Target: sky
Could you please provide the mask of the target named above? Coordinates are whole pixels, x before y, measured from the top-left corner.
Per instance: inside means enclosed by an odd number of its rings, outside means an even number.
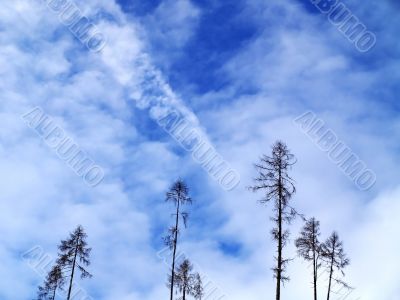
[[[396,0],[369,1],[340,0],[376,37],[376,45],[363,53],[309,0],[225,0],[89,0],[85,1],[1,0],[0,23],[0,245],[0,300],[32,300],[43,278],[33,260],[44,255],[56,257],[58,245],[79,223],[85,228],[92,251],[90,271],[95,277],[77,282],[86,296],[75,299],[116,300],[161,300],[169,296],[166,285],[170,259],[162,239],[172,222],[173,206],[165,202],[165,192],[178,177],[187,181],[194,204],[186,209],[190,214],[188,226],[182,233],[178,251],[185,254],[204,277],[209,291],[216,291],[205,299],[248,300],[274,299],[273,258],[276,246],[270,238],[272,206],[258,203],[262,196],[248,191],[256,172],[253,166],[262,154],[269,154],[275,140],[283,140],[298,160],[290,172],[298,188],[291,204],[300,212],[321,221],[322,240],[337,230],[351,261],[344,278],[354,289],[349,295],[337,294],[332,299],[397,300],[400,292],[399,231],[400,189],[398,179],[400,124],[399,112],[400,46],[398,39],[400,6]],[[240,176],[240,183],[230,190],[224,188],[157,122],[160,112],[176,110],[190,122]],[[293,120],[308,112],[315,114],[376,176],[376,183],[368,189],[360,189],[299,125]],[[30,126],[35,109],[48,117],[104,172],[104,179],[94,186],[74,170],[44,138],[45,133]],[[291,237],[284,255],[295,258],[287,268],[291,281],[284,285],[282,299],[311,299],[312,276],[308,264],[297,257],[293,242],[303,225],[298,218],[290,227]],[[73,5],[91,22],[103,40],[100,49],[91,49],[63,21],[57,2]],[[320,298],[325,296],[327,282],[323,273],[320,282]]]

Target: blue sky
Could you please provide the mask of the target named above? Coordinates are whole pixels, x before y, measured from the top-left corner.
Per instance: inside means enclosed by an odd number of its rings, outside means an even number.
[[[278,139],[284,140],[299,160],[292,172],[298,188],[292,205],[305,214],[320,219],[324,238],[333,230],[338,230],[352,262],[347,271],[347,281],[356,288],[348,300],[397,300],[400,292],[398,283],[400,242],[394,239],[400,226],[396,212],[400,209],[398,176],[400,127],[398,98],[400,73],[398,31],[400,6],[394,1],[342,1],[377,37],[376,47],[362,54],[308,0],[268,1],[255,0],[231,1],[159,0],[155,1],[95,0],[75,3],[106,38],[106,46],[97,53],[89,51],[60,21],[57,14],[41,0],[5,0],[0,15],[0,161],[1,167],[0,220],[0,300],[32,299],[42,278],[19,256],[34,246],[39,246],[47,253],[55,255],[57,244],[79,223],[86,228],[93,251],[91,270],[95,278],[79,282],[92,298],[98,300],[160,300],[169,296],[165,284],[168,268],[157,253],[163,249],[162,237],[171,223],[172,207],[164,202],[164,195],[171,183],[180,176],[187,181],[194,199],[188,228],[182,233],[180,248],[227,300],[272,299],[274,283],[271,270],[275,248],[269,237],[271,207],[262,207],[256,201],[262,197],[247,190],[255,174],[252,164]],[[240,173],[241,182],[235,189],[225,192],[154,119],[160,109],[177,109],[197,127],[230,165]],[[292,121],[306,111],[313,111],[377,174],[377,182],[369,191],[360,191]],[[95,188],[89,187],[20,117],[38,106],[54,119],[105,172],[104,181]],[[285,299],[309,299],[311,295],[307,264],[297,258],[288,268],[292,279],[282,292]],[[291,226],[293,240],[302,224],[298,220]],[[291,243],[286,250],[287,256],[296,256]]]

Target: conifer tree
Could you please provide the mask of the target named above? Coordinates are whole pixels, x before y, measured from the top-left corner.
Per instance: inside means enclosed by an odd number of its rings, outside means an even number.
[[[327,295],[327,300],[331,299],[330,298],[332,283],[332,279],[342,284],[343,286],[348,287],[347,284],[340,280],[333,277],[335,271],[339,271],[344,277],[344,268],[350,264],[350,260],[347,258],[343,248],[343,243],[339,239],[337,232],[333,232],[326,242],[322,245],[322,249],[326,266],[329,272],[329,281]]]
[[[321,266],[320,260],[321,256],[321,244],[319,240],[320,232],[320,223],[314,218],[309,219],[311,220],[307,220],[300,234],[300,236],[295,242],[299,256],[300,256],[304,259],[313,263],[313,280],[314,296],[314,300],[317,300],[317,287],[318,271]]]
[[[78,269],[81,274],[81,279],[86,278],[90,278],[93,276],[85,268],[90,265],[90,256],[91,248],[88,248],[86,240],[87,236],[82,226],[78,226],[73,233],[71,233],[69,239],[61,241],[59,248],[59,257],[57,263],[64,271],[69,273],[69,284],[67,300],[71,300],[71,295],[75,273]]]
[[[203,298],[204,294],[204,289],[201,277],[199,273],[196,273],[195,276],[194,282],[193,295],[195,299],[200,300]]]
[[[193,267],[188,259],[184,259],[182,263],[179,266],[175,274],[175,279],[174,284],[182,295],[178,300],[186,300],[189,295],[197,299],[201,300],[204,294],[203,286],[202,285],[201,276],[197,273],[192,273]],[[170,284],[172,284],[172,278],[170,275]]]
[[[295,163],[295,159],[285,144],[278,140],[272,147],[272,152],[271,156],[263,155],[260,162],[255,165],[259,175],[255,179],[255,185],[249,188],[254,192],[261,191],[264,193],[264,197],[260,202],[264,204],[273,201],[273,209],[274,215],[272,219],[276,226],[271,231],[273,239],[277,242],[277,255],[276,260],[277,266],[273,269],[276,280],[276,300],[280,300],[281,296],[281,284],[290,279],[285,274],[286,267],[290,259],[285,259],[283,255],[283,249],[287,242],[289,235],[289,231],[284,229],[284,225],[290,223],[297,213],[289,204],[289,202],[295,192],[294,180],[289,176],[288,172]]]
[[[65,280],[60,266],[59,265],[55,265],[50,271],[47,276],[43,286],[39,286],[38,296],[38,300],[55,300],[56,293],[58,289],[62,289],[65,283]]]
[[[172,263],[170,281],[170,300],[173,300],[173,296],[175,283],[175,268],[177,248],[178,240],[180,229],[180,220],[181,218],[186,228],[187,223],[188,213],[182,211],[183,206],[192,203],[192,200],[189,196],[189,190],[186,184],[183,180],[179,179],[171,186],[171,188],[166,194],[166,202],[172,202],[175,206],[176,210],[173,215],[175,219],[175,224],[169,229],[169,233],[164,239],[166,245],[169,246],[172,251]]]

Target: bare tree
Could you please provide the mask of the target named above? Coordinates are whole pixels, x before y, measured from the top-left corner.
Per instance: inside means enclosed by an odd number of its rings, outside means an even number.
[[[179,221],[182,218],[185,228],[187,224],[188,213],[182,211],[182,207],[187,204],[191,204],[192,200],[189,196],[189,190],[187,186],[183,180],[179,179],[171,186],[171,188],[166,194],[166,202],[173,202],[176,208],[176,212],[172,215],[175,217],[175,225],[169,229],[169,233],[164,239],[166,245],[169,246],[173,253],[172,262],[171,274],[170,295],[170,300],[173,300],[173,295],[175,282],[175,267],[176,255],[180,225]]]
[[[295,242],[299,256],[300,256],[307,261],[311,261],[313,264],[313,278],[314,296],[314,300],[317,300],[317,287],[318,271],[321,266],[320,260],[322,251],[321,250],[321,244],[319,240],[320,232],[320,223],[314,218],[309,219],[311,220],[307,220],[300,234],[300,236]]]
[[[322,246],[324,260],[329,271],[329,280],[327,296],[327,300],[331,299],[330,298],[332,284],[332,280],[334,280],[339,283],[340,283],[347,288],[350,288],[346,283],[341,280],[337,279],[333,277],[335,271],[339,271],[344,277],[344,268],[349,265],[350,261],[346,256],[343,249],[343,243],[339,239],[337,232],[333,232],[326,242]]]
[[[277,243],[277,255],[276,259],[277,265],[274,269],[274,276],[276,279],[276,300],[280,300],[281,290],[281,284],[290,279],[285,274],[285,269],[289,259],[283,258],[283,249],[286,244],[289,235],[289,231],[283,228],[283,224],[290,224],[291,220],[296,216],[296,212],[293,208],[289,206],[289,202],[295,191],[294,181],[288,174],[289,169],[296,163],[295,159],[285,144],[278,140],[273,146],[271,156],[263,155],[260,162],[255,165],[259,175],[255,178],[255,185],[249,188],[254,192],[261,190],[265,193],[261,203],[267,203],[273,200],[274,204],[273,210],[274,214],[272,218],[275,225],[272,231],[272,237]]]
[[[61,241],[61,245],[59,247],[59,257],[57,261],[57,264],[62,267],[63,271],[70,272],[70,279],[67,300],[71,300],[71,295],[74,277],[76,268],[80,271],[82,280],[84,278],[90,278],[93,276],[84,268],[90,265],[89,255],[90,257],[91,248],[88,248],[86,240],[87,236],[82,226],[78,226],[72,234],[71,232],[69,239]]]
[[[38,300],[55,300],[57,289],[62,289],[65,283],[65,280],[62,271],[61,267],[59,265],[55,265],[50,271],[47,276],[43,286],[39,286],[38,296]]]
[[[203,298],[204,294],[204,289],[201,277],[199,273],[196,273],[195,276],[194,281],[193,294],[194,298],[200,300]]]
[[[188,295],[192,296],[196,299],[200,300],[204,294],[204,292],[200,275],[197,273],[192,273],[193,267],[188,259],[184,259],[182,263],[179,266],[175,274],[175,280],[174,284],[182,295],[178,300],[186,300]],[[172,284],[172,278],[170,275],[170,284]]]

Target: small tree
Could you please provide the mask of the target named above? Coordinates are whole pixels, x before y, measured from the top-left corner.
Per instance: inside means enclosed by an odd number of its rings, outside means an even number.
[[[39,286],[38,296],[38,300],[55,300],[57,289],[62,289],[65,283],[65,280],[63,276],[61,268],[59,265],[55,265],[50,271],[47,276],[43,286]]]
[[[333,232],[326,242],[322,245],[322,249],[324,260],[329,271],[329,280],[327,296],[327,300],[331,299],[330,298],[331,288],[333,279],[347,287],[347,284],[340,280],[332,278],[334,274],[335,270],[340,272],[344,277],[344,268],[349,265],[350,261],[346,256],[343,249],[343,245],[339,238],[338,234],[335,232]]]
[[[192,273],[193,267],[189,260],[185,259],[179,266],[175,274],[175,279],[174,283],[177,288],[182,295],[179,299],[181,300],[185,300],[188,295],[192,296],[196,299],[200,300],[204,294],[201,278],[198,273]],[[170,277],[170,285],[172,282],[172,277]]]
[[[187,224],[188,213],[182,211],[182,206],[192,203],[192,199],[189,196],[189,190],[187,186],[184,181],[178,179],[171,187],[169,191],[166,194],[166,201],[174,203],[176,210],[173,215],[175,218],[175,225],[169,229],[169,233],[164,239],[166,245],[169,246],[173,253],[172,258],[172,264],[170,282],[170,300],[173,300],[173,295],[175,283],[175,263],[179,232],[179,222],[182,217],[185,228]]]
[[[193,294],[194,298],[200,300],[203,298],[204,294],[204,289],[201,277],[199,273],[196,273],[195,276],[194,283]]]
[[[297,213],[293,208],[289,206],[289,202],[295,191],[294,181],[288,174],[289,169],[296,163],[295,159],[285,144],[279,140],[272,146],[272,156],[263,155],[260,162],[255,165],[259,175],[255,178],[255,185],[249,188],[255,193],[260,190],[264,192],[264,198],[259,202],[263,203],[274,202],[274,216],[272,219],[276,226],[272,230],[273,239],[277,242],[277,255],[276,259],[277,265],[274,269],[274,275],[276,279],[276,300],[280,300],[281,290],[281,284],[290,279],[285,274],[286,265],[290,260],[283,257],[283,250],[289,236],[289,231],[283,229],[284,223],[290,223]]]
[[[90,265],[90,260],[89,260],[91,249],[87,247],[87,243],[86,241],[87,235],[84,230],[82,226],[78,226],[72,234],[71,232],[69,239],[61,241],[61,245],[59,247],[59,257],[57,263],[61,268],[67,272],[70,272],[70,279],[67,300],[71,300],[71,295],[74,277],[76,269],[80,271],[82,280],[84,278],[90,278],[93,276],[84,268]]]
[[[313,278],[314,296],[314,300],[317,300],[317,285],[318,271],[321,266],[320,260],[321,254],[321,244],[319,240],[320,232],[320,223],[314,218],[312,218],[306,222],[300,234],[300,236],[295,242],[297,249],[298,254],[304,259],[313,263]]]

